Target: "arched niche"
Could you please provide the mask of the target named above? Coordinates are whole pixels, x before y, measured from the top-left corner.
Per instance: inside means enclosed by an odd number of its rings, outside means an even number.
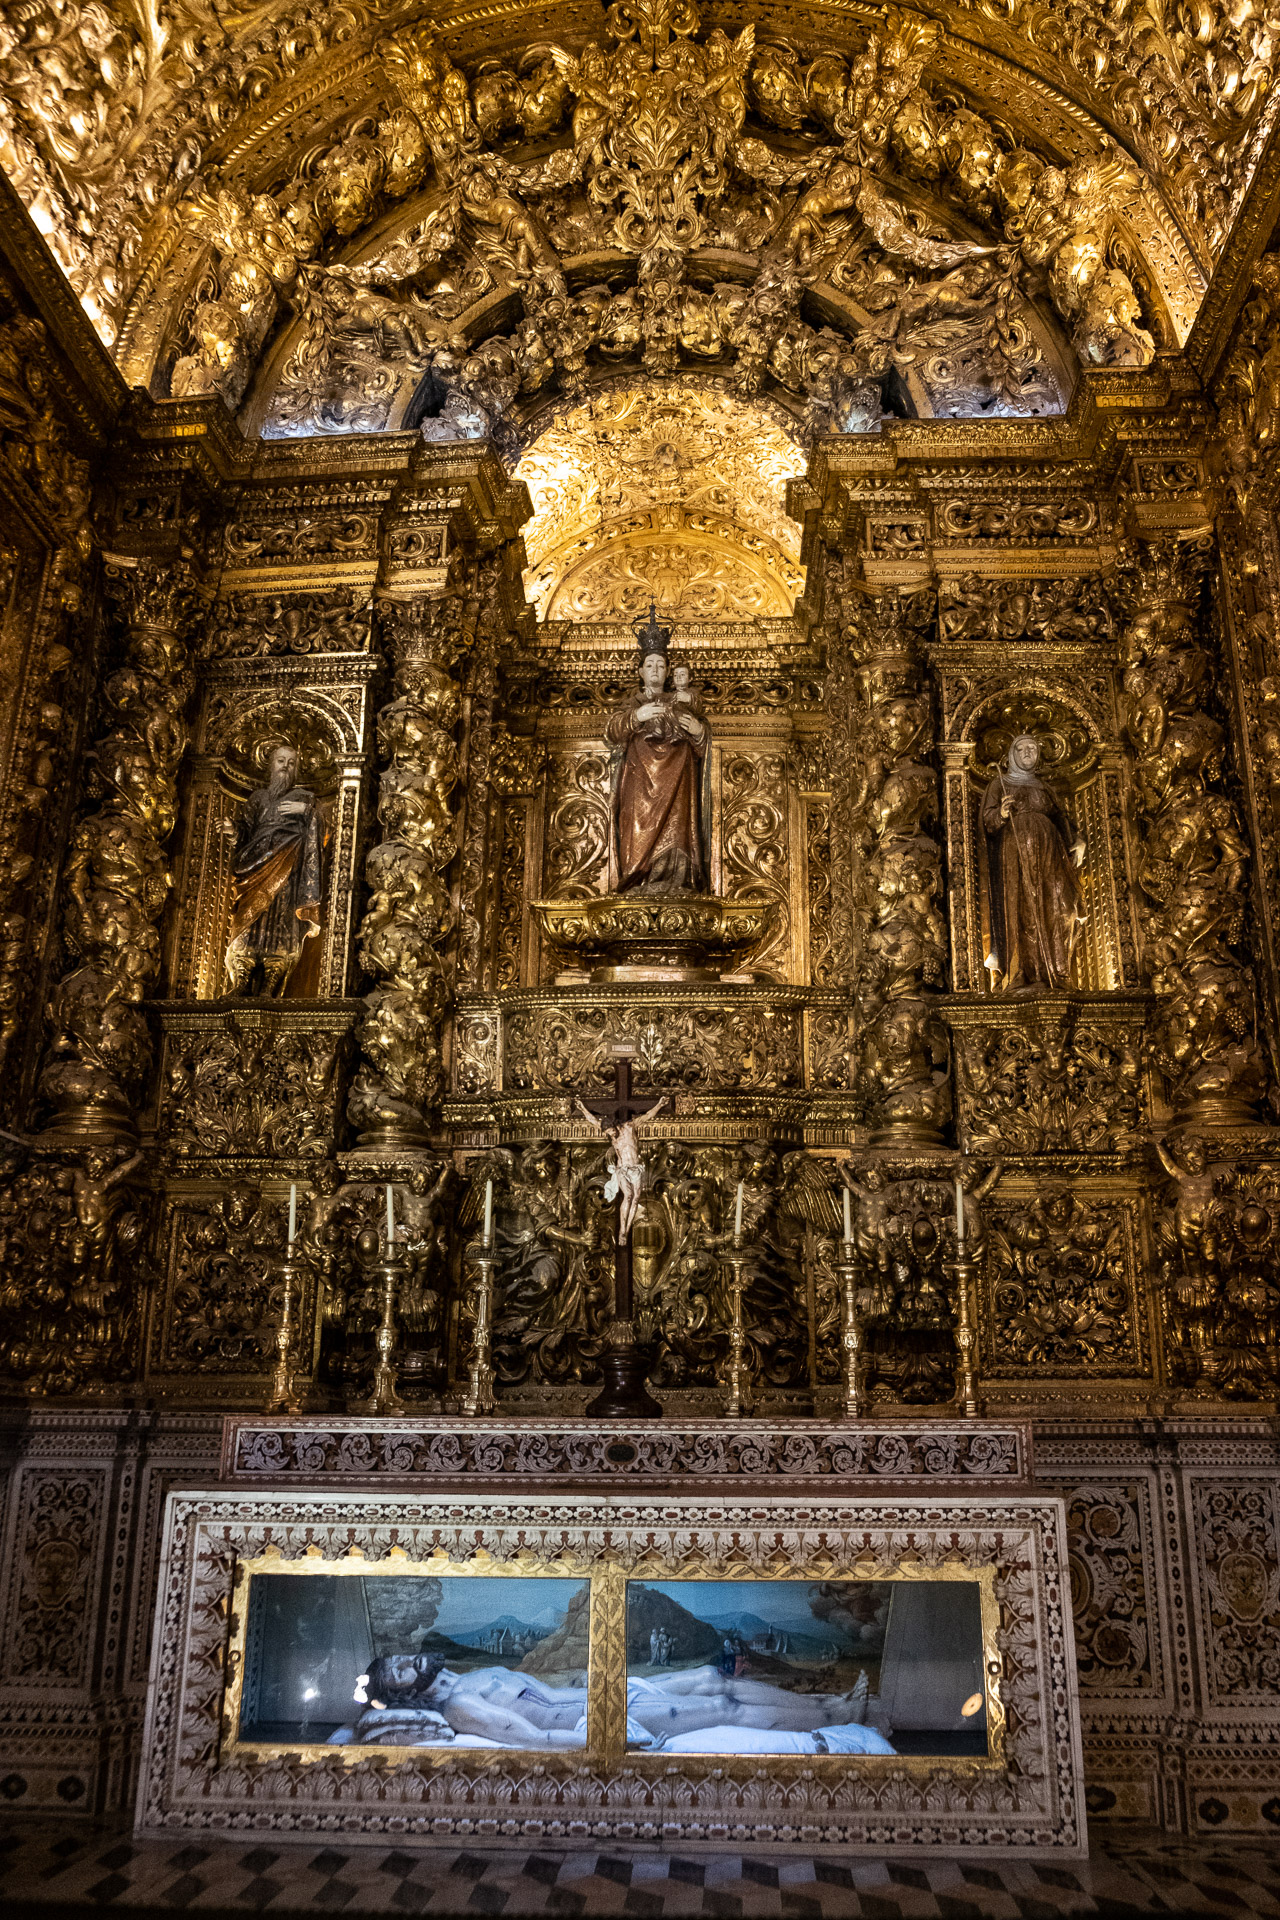
[[[178,999],[215,1000],[231,996],[225,961],[233,897],[231,824],[245,799],[264,782],[267,757],[275,744],[288,743],[299,756],[298,784],[315,791],[325,823],[323,898],[317,952],[286,988],[281,1001],[340,998],[347,992],[350,967],[350,916],[359,800],[365,762],[352,716],[335,697],[320,689],[273,686],[234,693],[223,701],[215,689],[206,699],[182,814],[180,897],[172,937],[169,992]]]
[[[992,948],[988,847],[980,816],[983,797],[1016,734],[1031,734],[1041,743],[1040,775],[1055,792],[1075,833],[1085,841],[1085,860],[1079,873],[1086,919],[1073,952],[1071,989],[1102,994],[1136,988],[1138,976],[1124,819],[1124,757],[1114,731],[1106,673],[1072,679],[1060,668],[1047,668],[1026,658],[1030,649],[1011,648],[1007,670],[985,675],[949,716],[945,781],[953,974],[956,991],[1001,995],[986,962]]]

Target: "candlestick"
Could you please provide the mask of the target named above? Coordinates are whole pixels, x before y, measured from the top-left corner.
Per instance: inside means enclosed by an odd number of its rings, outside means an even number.
[[[403,1414],[406,1410],[396,1391],[396,1370],[393,1359],[397,1343],[397,1297],[400,1268],[393,1245],[389,1238],[386,1256],[379,1269],[382,1281],[381,1316],[375,1335],[376,1360],[371,1398],[362,1411],[375,1416]],[[391,1217],[391,1188],[388,1184],[387,1195],[389,1221]]]
[[[264,1413],[297,1413],[301,1403],[295,1390],[291,1363],[294,1329],[296,1267],[292,1257],[292,1233],[289,1250],[281,1268],[281,1283],[279,1288],[280,1314],[275,1330],[275,1359],[271,1381],[264,1407]]]
[[[852,1236],[847,1232],[842,1248],[843,1257],[836,1265],[841,1301],[841,1344],[844,1356],[844,1413],[847,1418],[860,1419],[868,1414],[870,1407],[869,1380],[869,1356],[858,1290],[858,1271],[853,1259]],[[848,1192],[846,1188],[846,1214],[848,1209]]]
[[[847,1186],[842,1189],[843,1209],[843,1238],[846,1243],[852,1242],[851,1194]]]
[[[392,1184],[388,1182],[386,1186],[386,1239],[389,1252],[394,1242],[394,1222],[393,1189]]]
[[[483,1240],[486,1247],[490,1244],[492,1237],[492,1216],[493,1182],[491,1178],[486,1180]]]
[[[472,1351],[466,1392],[463,1401],[463,1413],[470,1417],[491,1413],[494,1408],[492,1357],[491,1352],[494,1258],[489,1248],[491,1185],[489,1181],[486,1196],[486,1235],[480,1251],[469,1255],[469,1263],[475,1268],[477,1277],[473,1295],[475,1312]]]
[[[962,1177],[957,1173],[955,1184],[956,1220],[956,1234],[958,1247],[963,1248],[966,1234],[964,1207],[964,1189]]]
[[[288,1227],[288,1244],[291,1249],[296,1237],[297,1207],[297,1192],[296,1183],[291,1183],[290,1188]]]
[[[948,1264],[945,1270],[955,1283],[956,1295],[954,1319],[954,1335],[957,1351],[956,1403],[966,1417],[978,1417],[983,1410],[979,1389],[979,1364],[978,1335],[974,1305],[975,1263],[969,1256],[962,1241],[955,1261]]]
[[[734,1233],[735,1241],[741,1238],[743,1223],[744,1184],[741,1179],[737,1186]]]
[[[729,1418],[738,1418],[751,1411],[750,1371],[746,1355],[745,1329],[743,1319],[744,1257],[739,1252],[728,1256],[727,1263],[730,1269],[730,1304],[729,1351],[726,1378],[728,1394],[725,1412]]]

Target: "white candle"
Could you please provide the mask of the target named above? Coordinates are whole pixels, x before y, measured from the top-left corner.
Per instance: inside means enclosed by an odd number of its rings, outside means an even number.
[[[386,1238],[389,1250],[394,1239],[393,1187],[391,1183],[386,1184]]]
[[[849,1189],[846,1185],[842,1190],[843,1208],[843,1237],[846,1243],[852,1241],[851,1195]]]
[[[290,1188],[288,1230],[288,1244],[292,1248],[296,1235],[297,1213],[297,1192],[296,1183],[291,1183]]]
[[[734,1231],[735,1239],[740,1239],[742,1233],[744,1192],[744,1182],[739,1181],[737,1188],[735,1214],[735,1222]]]
[[[493,1182],[491,1178],[486,1180],[485,1197],[484,1230],[483,1237],[486,1247],[490,1241],[492,1233],[492,1214]]]
[[[962,1247],[965,1241],[964,1188],[961,1176],[957,1174],[955,1184],[956,1210],[956,1233],[958,1245]]]

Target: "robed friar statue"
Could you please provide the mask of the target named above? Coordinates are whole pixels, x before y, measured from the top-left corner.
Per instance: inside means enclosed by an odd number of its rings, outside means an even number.
[[[304,997],[318,992],[320,922],[323,896],[324,814],[312,789],[298,785],[299,757],[296,747],[283,742],[271,747],[266,760],[266,785],[252,792],[233,820],[223,821],[223,832],[232,843],[233,903],[225,965],[231,992]]]
[[[1040,746],[1031,735],[1019,735],[1012,741],[1005,762],[985,788],[980,818],[987,843],[992,950],[986,962],[1005,990],[1061,990],[1068,986],[1075,942],[1084,919],[1078,869],[1084,863],[1085,843],[1072,830],[1060,801],[1039,775]]]
[[[609,892],[636,890],[662,894],[706,892],[708,885],[710,732],[697,698],[687,687],[687,673],[679,673],[684,684],[667,691],[669,630],[656,624],[656,606],[651,602],[649,623],[637,630],[641,650],[639,690],[627,704],[612,715],[605,731],[611,748]]]

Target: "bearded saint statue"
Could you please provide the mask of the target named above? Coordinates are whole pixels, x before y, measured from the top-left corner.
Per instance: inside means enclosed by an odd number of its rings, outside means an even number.
[[[666,691],[670,629],[656,625],[656,606],[651,602],[649,625],[637,629],[641,650],[639,691],[608,722],[605,734],[612,748],[609,871],[609,892],[636,890],[662,894],[706,892],[708,884],[709,729],[696,698],[684,687]]]
[[[1001,976],[1004,990],[1032,989],[1059,990],[1068,987],[1074,946],[1084,919],[1078,870],[1083,863],[1086,843],[1073,833],[1059,800],[1037,773],[1041,747],[1031,735],[1019,735],[1012,741],[1004,764],[987,785],[980,810],[987,845],[992,949],[985,965]]]
[[[233,904],[225,964],[231,992],[306,997],[317,992],[325,821],[313,791],[297,785],[299,751],[285,742],[271,747],[266,760],[267,785],[252,792],[234,819],[222,822],[223,833],[232,843]]]

